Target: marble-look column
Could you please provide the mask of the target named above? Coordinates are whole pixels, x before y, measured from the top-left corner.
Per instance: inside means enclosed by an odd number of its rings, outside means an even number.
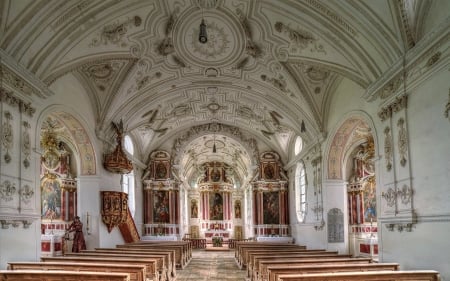
[[[153,200],[153,193],[151,190],[147,189],[145,189],[144,192],[144,223],[147,224],[153,223],[153,208],[152,204]]]

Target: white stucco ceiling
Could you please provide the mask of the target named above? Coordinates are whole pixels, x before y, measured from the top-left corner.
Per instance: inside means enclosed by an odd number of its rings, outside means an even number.
[[[4,51],[50,87],[64,76],[72,76],[78,80],[89,97],[97,119],[96,131],[106,136],[111,134],[110,122],[122,119],[145,160],[153,149],[173,150],[176,139],[196,126],[215,123],[239,130],[248,139],[255,139],[260,152],[268,149],[277,151],[286,161],[290,146],[299,134],[307,144],[325,133],[329,106],[334,92],[344,80],[365,89],[392,65],[400,60],[406,49],[410,48],[434,26],[443,21],[449,14],[436,12],[450,9],[449,1],[394,1],[242,0],[113,0],[27,1],[1,0],[0,4],[2,19],[0,23],[0,46]],[[251,169],[250,155],[239,143],[239,138],[228,137],[216,132],[216,142],[221,146],[220,155],[230,165],[236,165],[242,179]],[[214,131],[184,143],[186,155],[180,163],[189,169],[217,156],[209,154]],[[198,40],[199,25],[203,17],[207,26],[208,42],[202,45]],[[307,132],[300,132],[302,120],[306,124]],[[425,18],[433,8],[434,19]]]

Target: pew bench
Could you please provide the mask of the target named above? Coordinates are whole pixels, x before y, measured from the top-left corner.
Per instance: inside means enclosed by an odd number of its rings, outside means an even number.
[[[245,268],[247,268],[247,275],[250,276],[252,271],[255,269],[255,261],[266,258],[271,259],[285,258],[302,257],[308,256],[317,257],[351,257],[351,255],[339,255],[337,251],[329,251],[317,250],[319,251],[313,250],[305,250],[291,251],[275,250],[269,253],[262,251],[250,251],[246,253],[248,253],[247,262]]]
[[[176,255],[174,250],[159,249],[155,249],[125,248],[96,248],[93,250],[83,250],[82,253],[86,252],[87,253],[115,253],[138,254],[145,254],[150,253],[148,254],[155,253],[160,254],[169,255],[169,263],[168,265],[169,273],[171,273],[171,277],[175,278],[176,276]]]
[[[161,241],[155,242],[149,242],[141,242],[131,243],[120,245],[116,245],[116,248],[122,248],[145,249],[157,249],[170,250],[174,250],[175,252],[176,267],[181,269],[185,267],[188,263],[192,257],[192,252],[190,247],[191,247],[189,242],[183,242],[184,244],[173,242],[165,242]]]
[[[172,265],[170,257],[170,254],[166,252],[164,255],[163,253],[145,252],[132,253],[126,252],[101,252],[93,250],[88,250],[78,253],[68,253],[64,256],[81,256],[116,257],[144,258],[154,258],[158,259],[158,266],[161,280],[172,280],[173,273],[172,272]]]
[[[163,255],[149,254],[145,253],[139,254],[113,253],[93,253],[81,252],[79,253],[67,253],[63,256],[72,257],[90,257],[111,258],[109,257],[116,258],[128,258],[132,259],[139,258],[145,258],[145,259],[149,258],[157,260],[157,269],[159,273],[160,279],[162,281],[167,281],[170,279],[169,275],[167,256]]]
[[[0,280],[17,281],[51,281],[72,280],[95,281],[129,281],[130,277],[128,273],[108,272],[92,272],[70,271],[59,271],[29,270],[0,270]]]
[[[156,259],[148,258],[140,258],[118,257],[105,257],[71,256],[61,256],[57,257],[41,257],[41,261],[46,262],[54,262],[77,263],[99,263],[128,264],[132,264],[141,265],[145,266],[146,278],[148,280],[157,281],[161,281],[160,272],[158,268],[158,262]]]
[[[181,246],[187,258],[192,258],[192,243],[185,241],[137,241],[139,242],[128,243],[125,245],[154,245],[173,246]]]
[[[261,272],[255,280],[262,281],[276,281],[278,275],[285,274],[298,274],[315,273],[336,272],[359,271],[399,271],[399,263],[370,263],[368,264],[313,264],[303,265],[289,266],[287,267],[283,265],[267,265],[265,272]]]
[[[290,259],[288,258],[259,260],[255,266],[252,276],[256,277],[263,273],[267,271],[267,266],[280,265],[287,267],[303,265],[314,265],[337,264],[368,264],[372,263],[372,258],[348,258],[332,257],[327,258],[294,258]]]
[[[314,259],[318,260],[327,258],[346,259],[352,258],[352,256],[345,254],[343,255],[334,253],[328,254],[317,254],[319,253],[309,255],[300,253],[298,254],[289,254],[277,255],[276,253],[272,255],[253,255],[253,264],[247,267],[247,275],[250,279],[253,274],[260,272],[259,271],[259,266],[262,261],[266,261],[295,259],[299,260],[304,259]]]
[[[144,265],[128,264],[104,263],[78,263],[56,262],[8,262],[8,270],[46,270],[73,271],[106,272],[122,272],[129,273],[130,281],[146,281],[146,268]]]
[[[277,281],[340,281],[344,280],[353,281],[420,281],[440,281],[440,276],[439,272],[431,270],[407,270],[403,271],[377,271],[355,272],[318,273],[304,274],[281,274],[277,276]]]
[[[238,266],[242,269],[247,265],[247,252],[252,251],[250,250],[260,249],[264,250],[268,253],[270,253],[274,250],[281,249],[297,249],[299,250],[304,249],[305,251],[306,247],[304,246],[296,245],[284,243],[283,244],[267,243],[261,244],[263,243],[261,242],[246,242],[249,243],[262,243],[258,244],[242,245],[238,243],[235,256],[237,261]]]

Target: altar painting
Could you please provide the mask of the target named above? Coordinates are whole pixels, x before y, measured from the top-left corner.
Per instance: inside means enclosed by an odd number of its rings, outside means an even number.
[[[279,196],[278,192],[264,192],[263,195],[263,223],[266,224],[279,224]]]
[[[54,176],[46,176],[41,183],[41,209],[42,207],[41,216],[42,219],[47,219],[51,220],[56,219],[61,219],[61,185],[59,180]]]
[[[167,191],[155,191],[154,196],[154,204],[153,208],[154,212],[154,222],[159,223],[169,223],[170,219],[169,204],[169,192]]]
[[[375,222],[377,221],[376,208],[376,189],[375,185],[374,178],[373,179],[368,181],[363,185],[365,185],[363,194],[364,200],[364,222]]]
[[[219,193],[213,193],[211,197],[210,195],[210,220],[223,220],[223,198],[221,194]]]

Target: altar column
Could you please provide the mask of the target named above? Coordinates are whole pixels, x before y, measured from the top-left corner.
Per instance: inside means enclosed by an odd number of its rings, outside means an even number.
[[[144,224],[148,224],[153,223],[153,205],[152,207],[153,199],[153,194],[152,190],[146,188],[148,188],[146,185],[146,187],[144,190]]]
[[[282,191],[279,191],[279,201],[280,211],[279,224],[285,224],[285,194],[284,190],[280,190]]]
[[[202,192],[202,214],[203,220],[209,220],[209,192]]]

